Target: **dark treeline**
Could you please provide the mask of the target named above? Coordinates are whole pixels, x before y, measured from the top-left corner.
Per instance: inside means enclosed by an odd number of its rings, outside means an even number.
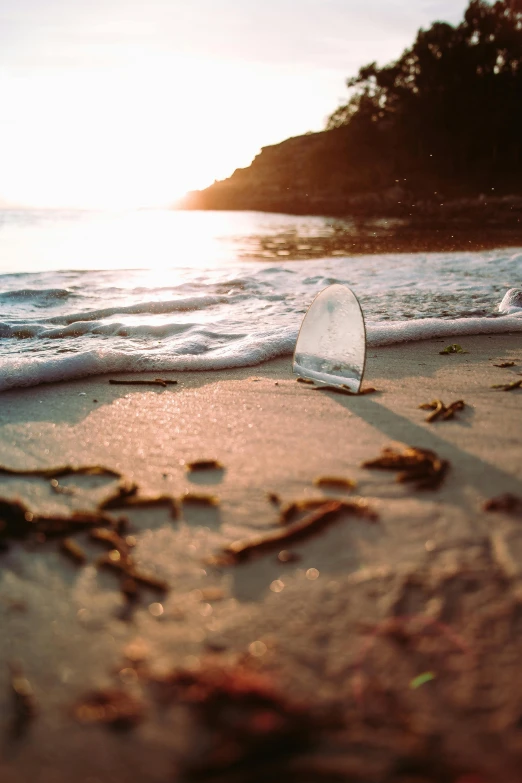
[[[420,30],[414,43],[396,62],[379,68],[375,62],[361,68],[357,76],[348,80],[347,85],[353,92],[348,102],[337,109],[329,118],[327,127],[340,134],[334,155],[344,152],[343,168],[354,192],[387,187],[396,179],[420,192],[453,185],[460,192],[478,192],[495,187],[501,190],[522,191],[522,0],[500,0],[492,4],[481,0],[472,0],[459,26],[435,21],[428,30]]]
[[[366,216],[393,216],[434,220],[462,219],[476,224],[509,222],[520,233],[522,219],[522,0],[471,0],[460,25],[436,22],[426,30],[420,30],[413,45],[395,62],[380,68],[375,62],[365,66],[347,84],[351,91],[349,100],[331,115],[325,131],[294,137],[262,149],[249,167],[236,170],[230,178],[188,195],[182,206],[198,209],[243,209],[306,214]]]

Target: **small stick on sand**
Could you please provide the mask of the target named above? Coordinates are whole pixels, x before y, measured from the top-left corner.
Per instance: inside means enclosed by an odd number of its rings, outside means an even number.
[[[110,379],[109,383],[113,385],[156,385],[166,387],[169,385],[175,385],[179,382],[176,380],[167,380],[165,379],[157,378],[152,380],[124,380]]]

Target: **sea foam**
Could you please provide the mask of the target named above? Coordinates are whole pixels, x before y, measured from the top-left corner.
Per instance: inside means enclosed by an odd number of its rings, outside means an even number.
[[[266,331],[253,335],[238,336],[218,346],[213,346],[210,340],[206,351],[200,352],[193,338],[192,352],[167,355],[136,350],[131,353],[113,348],[97,348],[74,355],[59,355],[53,354],[31,358],[19,356],[4,358],[0,365],[0,391],[18,387],[83,378],[108,373],[162,372],[194,370],[215,370],[238,367],[252,366],[277,357],[292,355],[299,330],[291,329],[285,333]],[[367,324],[367,343],[369,347],[375,347],[440,337],[451,339],[468,335],[487,334],[522,333],[522,317],[513,315],[497,318],[470,318],[447,320],[433,318],[420,320]]]
[[[522,251],[511,249],[480,253],[399,254],[310,260],[303,262],[232,262],[225,264],[167,269],[154,273],[150,270],[53,271],[0,275],[0,390],[112,373],[161,372],[192,370],[214,370],[253,365],[293,353],[301,320],[316,294],[332,282],[349,285],[359,297],[366,321],[369,347],[440,337],[451,342],[470,334],[522,333],[522,290],[515,287],[522,279]]]

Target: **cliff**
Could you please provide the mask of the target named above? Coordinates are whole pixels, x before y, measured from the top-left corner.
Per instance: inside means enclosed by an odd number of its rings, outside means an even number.
[[[501,225],[514,229],[520,234],[522,222],[522,195],[519,187],[492,187],[478,176],[475,182],[456,176],[449,176],[436,167],[419,167],[414,158],[407,160],[386,136],[386,127],[359,128],[355,123],[350,126],[290,138],[278,144],[264,147],[249,167],[237,169],[228,179],[217,181],[207,189],[189,192],[176,206],[181,209],[259,211],[306,215],[349,216],[358,218],[391,217],[427,222],[434,227],[447,228],[448,222]]]
[[[389,165],[376,166],[375,159],[365,167],[364,162],[369,152],[368,144],[361,143],[355,156],[345,127],[332,130],[307,134],[288,139],[278,144],[264,147],[249,167],[238,169],[227,179],[217,182],[203,190],[190,192],[178,206],[185,209],[222,210],[252,210],[298,214],[320,214],[339,215],[361,211],[381,212],[385,203],[397,202],[398,188],[390,186]]]

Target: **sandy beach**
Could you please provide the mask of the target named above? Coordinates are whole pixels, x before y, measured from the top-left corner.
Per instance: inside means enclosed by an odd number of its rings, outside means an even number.
[[[518,672],[522,642],[522,538],[519,511],[484,511],[483,502],[506,493],[522,496],[521,389],[505,392],[490,387],[519,379],[522,372],[520,335],[459,337],[466,354],[439,355],[448,340],[431,340],[369,350],[364,386],[376,387],[376,394],[353,397],[313,389],[295,381],[289,358],[235,371],[161,374],[179,384],[167,387],[111,385],[107,376],[0,393],[0,465],[21,470],[84,465],[104,465],[139,486],[138,497],[170,496],[180,500],[186,492],[215,496],[215,505],[182,502],[176,521],[165,507],[125,509],[135,566],[169,583],[165,594],[143,586],[130,611],[117,575],[95,566],[104,550],[83,531],[74,537],[87,557],[82,565],[65,556],[54,538],[10,542],[0,558],[0,724],[0,780],[4,783],[110,783],[163,783],[168,780],[263,780],[409,782],[454,780],[471,773],[515,783],[522,765],[522,686]],[[213,671],[249,672],[313,722],[297,736],[268,727],[264,741],[229,737],[226,720],[218,728],[204,711],[212,686],[204,678]],[[378,518],[373,520],[345,509],[328,527],[237,564],[217,565],[208,560],[230,543],[280,529],[280,507],[266,496],[275,492],[282,505],[312,497],[365,502]],[[93,513],[118,482],[107,476],[64,476],[54,488],[46,478],[0,475],[0,499],[21,499],[32,514],[63,515],[74,509]],[[430,449],[450,465],[439,488],[424,491],[396,480],[396,473],[360,467],[387,447]],[[74,709],[85,694],[109,688],[131,695],[137,715],[128,731],[114,731],[110,721]],[[18,662],[34,693],[35,711],[12,730],[18,702],[10,688],[8,663]],[[428,423],[419,405],[437,399],[466,402],[453,420]],[[203,679],[198,697],[179,689],[168,697],[176,671]],[[344,477],[357,482],[353,491],[322,489],[313,483],[320,476]],[[190,473],[186,464],[199,459],[220,461],[224,469]],[[220,694],[239,710],[233,693]],[[298,720],[289,706],[286,721]]]

